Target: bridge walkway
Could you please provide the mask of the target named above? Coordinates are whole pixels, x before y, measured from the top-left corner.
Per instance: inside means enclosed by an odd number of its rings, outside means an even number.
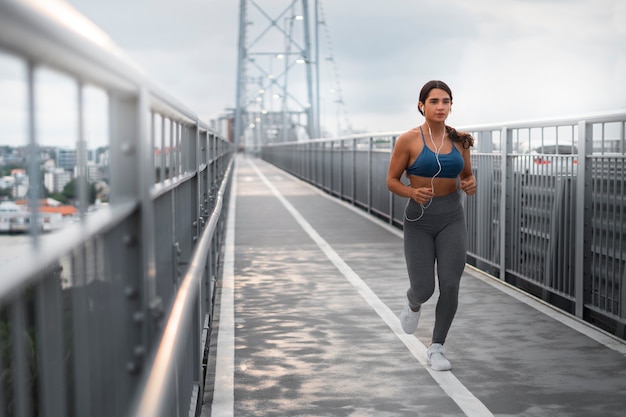
[[[425,305],[416,335],[403,334],[396,316],[402,307],[408,282],[403,255],[401,232],[260,160],[240,156],[237,162],[229,220],[229,235],[226,246],[224,279],[219,283],[202,416],[415,416],[426,417],[467,416],[622,416],[626,407],[626,344],[579,321],[468,266],[462,279],[459,309],[445,345],[453,368],[450,372],[433,372],[426,363],[425,355],[433,325],[436,295]]]

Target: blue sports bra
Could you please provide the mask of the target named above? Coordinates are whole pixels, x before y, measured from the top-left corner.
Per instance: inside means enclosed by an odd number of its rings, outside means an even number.
[[[422,128],[420,125],[420,130],[424,144],[423,148],[420,154],[417,158],[406,170],[407,174],[424,177],[456,178],[460,173],[464,166],[464,160],[454,143],[451,152],[446,154],[439,154],[438,158],[441,166],[441,172],[438,173],[439,169],[436,155],[426,144]]]

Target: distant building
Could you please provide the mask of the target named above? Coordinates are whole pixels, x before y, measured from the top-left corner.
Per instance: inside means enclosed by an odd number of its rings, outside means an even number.
[[[98,155],[97,153],[96,163],[101,166],[109,166],[110,164],[110,153],[108,148],[104,150],[102,150]]]
[[[99,181],[102,180],[102,176],[100,167],[90,160],[87,164],[87,174],[88,182],[90,183],[94,183]]]
[[[0,178],[0,188],[13,188],[15,184],[15,178],[11,176],[5,176]]]
[[[77,153],[75,149],[67,148],[57,148],[57,160],[56,162],[58,167],[66,170],[73,171],[75,166],[77,165]]]
[[[11,169],[11,175],[14,179],[13,198],[22,198],[26,195],[28,188],[29,183],[29,179],[26,173],[26,169]]]
[[[97,163],[97,150],[95,149],[88,149],[87,152],[87,161]]]
[[[0,195],[0,199],[9,198],[13,198],[15,187],[15,178],[10,176],[4,176],[0,178],[0,191],[3,191]]]
[[[44,184],[48,191],[54,193],[58,192],[62,192],[66,184],[72,180],[72,173],[61,168],[57,168],[44,173]]]
[[[94,183],[99,181],[104,178],[103,171],[100,166],[96,165],[93,161],[88,161],[86,166],[87,178],[89,183]],[[73,177],[78,177],[78,167],[74,167],[73,173]]]
[[[17,168],[11,170],[11,176],[15,177],[17,181],[23,178],[26,178],[26,171],[25,169]]]

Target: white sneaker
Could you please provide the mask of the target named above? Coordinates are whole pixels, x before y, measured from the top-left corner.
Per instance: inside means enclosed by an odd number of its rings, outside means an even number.
[[[416,330],[418,325],[419,318],[421,313],[421,308],[419,311],[415,312],[411,310],[407,299],[407,301],[405,305],[399,316],[400,321],[403,329],[405,333],[409,334],[413,334]]]
[[[434,343],[428,348],[427,355],[428,362],[433,370],[440,371],[447,371],[451,369],[451,364],[445,356],[445,350],[442,344]]]

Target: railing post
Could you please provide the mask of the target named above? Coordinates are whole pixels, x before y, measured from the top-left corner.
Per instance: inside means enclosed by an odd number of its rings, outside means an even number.
[[[335,157],[334,154],[335,142],[336,141],[332,140],[328,143],[330,144],[329,153],[329,187],[329,191],[332,196],[336,190],[334,188],[334,181],[333,183],[334,175],[334,168],[333,170]]]
[[[588,159],[593,150],[593,143],[592,124],[580,120],[578,124],[578,155],[576,193],[576,226],[574,244],[575,261],[574,278],[575,315],[582,319],[584,314],[585,292],[585,272],[591,269],[592,221],[591,217],[592,185],[592,167]]]
[[[307,178],[309,182],[313,183],[314,168],[313,164],[313,160],[312,156],[313,152],[313,143],[309,142],[306,146],[304,158],[305,158],[307,169]]]
[[[478,167],[471,167],[475,170],[477,184],[480,184],[480,189],[476,194],[474,198],[474,224],[473,233],[468,236],[468,247],[475,247],[479,257],[486,257],[492,244],[493,237],[493,224],[494,220],[491,215],[493,212],[493,205],[500,203],[493,200],[494,185],[500,185],[495,184],[493,158],[488,158],[480,155],[488,154],[492,154],[493,149],[492,136],[492,131],[488,130],[478,133],[476,146],[478,154],[476,158]],[[482,267],[483,260],[477,260],[477,266]]]
[[[171,173],[166,172],[167,161],[166,159],[169,149],[166,153],[165,135],[166,137],[166,118],[162,116],[161,119],[160,142],[160,150],[159,173],[159,181],[162,182],[166,179],[169,178]],[[151,117],[152,119],[151,124],[154,130],[154,114],[152,111]]]
[[[201,142],[201,137],[199,123],[196,119],[196,123],[193,128],[190,137],[193,143],[192,149],[194,150],[192,157],[193,166],[192,171],[196,173],[195,193],[196,197],[195,213],[192,213],[194,221],[193,228],[195,235],[194,241],[198,239],[203,228],[203,210],[204,206],[203,201],[205,200],[204,195],[206,189],[203,178],[206,172],[201,173],[200,168],[204,162],[204,152],[206,151],[206,147]]]
[[[395,201],[394,194],[390,191],[388,191],[389,199],[389,225],[393,225],[394,220],[395,208]],[[389,154],[389,161],[391,158],[391,156],[395,147],[397,137],[398,136],[394,135],[391,140],[390,146],[391,146]]]
[[[35,65],[30,61],[27,66],[28,94],[28,98],[27,102],[28,108],[28,147],[27,170],[30,192],[27,199],[29,208],[31,212],[31,222],[30,231],[34,248],[38,248],[39,244],[39,228],[37,227],[40,219],[39,208],[39,193],[43,185],[39,176],[40,164],[39,147],[36,129],[37,129],[36,97],[35,90]],[[83,208],[81,208],[81,213],[84,213]]]
[[[321,178],[322,190],[330,191],[330,187],[328,185],[328,179],[327,170],[330,158],[330,152],[328,148],[328,142],[325,141],[320,144],[321,148],[321,164],[322,168],[321,173]]]
[[[126,352],[125,369],[116,372],[127,372],[127,378],[117,378],[114,389],[119,393],[118,404],[129,402],[145,357],[135,355],[135,351],[147,353],[156,329],[149,319],[155,306],[156,294],[155,284],[154,245],[152,207],[149,194],[150,185],[154,182],[154,160],[150,152],[150,141],[148,129],[148,111],[145,92],[140,92],[139,96],[109,95],[110,176],[111,188],[110,201],[112,205],[138,201],[137,214],[114,232],[104,237],[104,250],[108,253],[107,258],[117,260],[107,265],[108,275],[119,279],[124,295],[124,299],[114,298],[115,305],[111,310],[125,317],[126,327],[117,329],[118,342]],[[89,378],[82,373],[75,376],[77,383],[77,398],[89,387],[81,385],[84,378]],[[79,400],[77,413],[88,412],[90,402]],[[85,335],[89,332],[82,328],[86,322],[82,319],[75,330],[78,334]],[[77,350],[82,366],[89,367],[88,359]],[[79,300],[75,300],[77,311],[86,311],[86,307]]]
[[[351,201],[353,205],[356,203],[356,151],[357,141],[354,137],[352,140],[352,162],[351,185]]]
[[[207,162],[207,133],[201,133],[199,121],[197,119],[194,127],[195,133],[194,138],[196,150],[195,155],[195,169],[197,177],[196,182],[196,214],[195,212],[196,224],[195,230],[196,236],[196,243],[204,230],[205,220],[209,218],[205,214],[205,209],[208,214],[208,190],[209,186],[207,174],[209,169]],[[201,329],[204,321],[202,315],[202,299],[203,293],[200,279],[198,285],[200,289],[196,298],[195,305],[195,313],[192,320],[192,329],[195,329],[192,338],[193,342],[190,350],[192,355],[191,361],[193,372],[193,383],[201,387],[203,382],[201,377],[202,355],[201,349],[202,339]],[[205,263],[204,268],[204,274],[206,274],[207,266]],[[199,168],[203,168],[202,172]]]
[[[340,140],[339,143],[339,191],[339,195],[340,199],[344,199],[344,153],[345,155],[344,148],[345,140]]]
[[[508,159],[508,153],[512,146],[512,131],[506,127],[501,128],[501,184],[499,229],[500,235],[500,280],[506,281],[507,256],[509,245],[510,235],[510,223],[512,207],[511,206],[513,188],[512,185],[512,167]]]
[[[372,161],[373,141],[374,141],[373,137],[369,137],[368,142],[368,158],[367,181],[367,212],[370,213],[372,212]]]

